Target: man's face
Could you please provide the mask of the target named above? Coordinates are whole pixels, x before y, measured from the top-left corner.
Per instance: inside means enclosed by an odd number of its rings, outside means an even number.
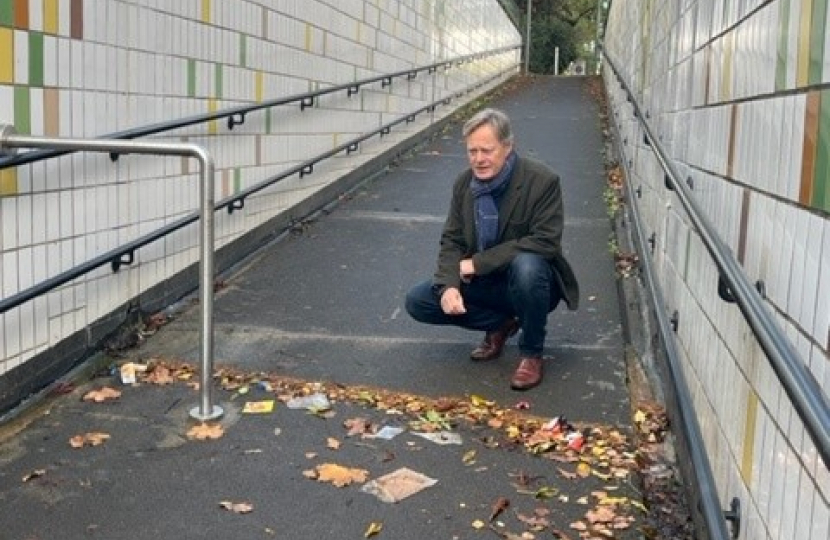
[[[468,135],[466,142],[468,158],[474,175],[480,180],[491,180],[501,171],[513,145],[500,142],[493,127],[487,124],[483,124]]]

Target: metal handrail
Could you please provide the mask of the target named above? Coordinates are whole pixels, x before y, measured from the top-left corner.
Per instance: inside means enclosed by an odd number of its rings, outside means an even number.
[[[720,271],[720,279],[725,283],[731,300],[737,303],[745,319],[768,358],[772,367],[804,424],[825,466],[830,467],[830,406],[821,388],[767,309],[756,287],[752,285],[743,270],[701,209],[652,130],[641,109],[635,96],[617,68],[612,56],[603,48],[605,58],[631,103],[635,116],[645,132],[646,139],[665,173],[667,186],[674,191],[701,237],[704,245]],[[690,418],[692,425],[686,427],[687,411],[684,406],[679,412],[684,418],[684,429],[698,440],[700,436],[696,418]],[[709,478],[708,459],[694,448],[690,448],[693,465],[705,464]],[[659,291],[655,286],[651,293],[656,293],[653,299],[659,318],[665,319]],[[676,383],[686,384],[682,372],[677,366],[671,366]],[[665,339],[670,353],[677,354],[672,339]],[[714,517],[706,515],[710,525],[718,526],[722,521],[710,522]],[[651,265],[647,258],[643,258],[647,269]],[[680,394],[688,395],[685,386]]]
[[[211,385],[213,358],[213,318],[214,244],[214,212],[215,167],[213,158],[203,147],[190,143],[172,143],[40,137],[23,136],[15,134],[12,126],[0,124],[0,155],[22,148],[54,149],[61,151],[84,151],[131,154],[173,155],[196,158],[200,164],[200,206],[199,215],[201,219],[200,244],[200,281],[199,294],[201,309],[201,377],[200,404],[190,412],[192,417],[202,420],[218,418],[223,414],[222,408],[212,404]]]
[[[237,106],[219,111],[191,116],[171,121],[152,124],[100,136],[94,139],[112,139],[127,140],[156,134],[224,118],[228,118],[228,129],[244,123],[246,114],[254,111],[271,108],[296,102],[300,103],[301,110],[313,106],[317,97],[346,90],[349,97],[359,91],[361,86],[381,82],[382,88],[392,84],[393,79],[404,77],[410,80],[415,78],[418,73],[425,72],[432,73],[441,68],[448,68],[520,48],[522,45],[512,45],[463,56],[415,68],[400,71],[333,86],[318,90],[265,101],[250,105]],[[38,150],[0,159],[0,169],[18,166],[71,153],[73,150]]]
[[[114,272],[118,271],[122,265],[129,265],[134,260],[134,251],[199,220],[199,212],[193,212],[151,232],[32,286],[9,297],[0,299],[0,315],[22,304],[107,264],[111,265]],[[360,143],[378,134],[382,136],[389,133],[396,125],[413,121],[418,114],[434,111],[439,104],[448,104],[452,100],[483,86],[503,75],[502,73],[471,86],[464,91],[460,91],[451,96],[436,101],[342,144],[330,150],[264,180],[232,196],[223,199],[214,205],[214,211],[226,208],[229,213],[244,207],[244,202],[247,197],[297,173],[303,176],[312,172],[315,164],[345,150],[348,153],[356,150]]]
[[[633,94],[606,51],[606,57],[631,101],[635,114],[643,128],[654,152],[680,201],[699,233],[707,250],[719,269],[721,277],[759,342],[812,439],[826,467],[830,468],[830,405],[821,388],[793,346],[773,318],[755,286],[749,281],[742,268],[706,217],[660,143],[659,138],[655,137]]]
[[[680,365],[680,354],[672,336],[673,330],[663,307],[664,302],[661,290],[658,286],[650,258],[640,256],[640,263],[656,318],[662,342],[666,350],[666,361],[670,377],[676,390],[673,394],[676,404],[675,410],[680,417],[679,427],[687,444],[691,466],[691,471],[695,479],[696,492],[701,500],[698,506],[705,522],[709,537],[713,540],[728,540],[730,536],[727,531],[711,467],[697,420],[693,413],[694,408],[683,371]],[[635,217],[632,221],[637,244],[642,247],[647,245],[647,238],[639,219]],[[629,182],[625,182],[627,200],[634,200],[633,189]],[[631,176],[626,162],[622,163],[626,171],[626,178]],[[615,123],[613,128],[618,129]]]

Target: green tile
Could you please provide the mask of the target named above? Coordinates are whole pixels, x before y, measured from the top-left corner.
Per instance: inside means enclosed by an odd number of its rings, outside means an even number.
[[[189,97],[196,97],[196,60],[192,59],[188,59],[187,64],[187,92]]]
[[[36,32],[29,32],[29,86],[42,87],[44,83],[44,37],[42,33]]]
[[[222,64],[217,63],[215,66],[215,81],[214,97],[218,99],[222,99],[223,73],[223,68]]]
[[[236,194],[241,191],[241,168],[235,168],[234,173],[234,182],[233,193]]]
[[[824,59],[825,35],[827,8],[827,0],[813,0],[812,11],[810,34],[810,48],[809,57],[808,80],[808,84],[818,84],[822,82],[822,75]]]
[[[266,135],[271,133],[272,112],[271,108],[267,108],[265,111],[265,131]]]
[[[787,58],[788,54],[789,38],[790,6],[790,0],[781,0],[779,4],[779,25],[778,32],[779,32],[778,41],[775,80],[775,88],[777,92],[786,89]]]
[[[28,87],[22,87],[18,86],[14,88],[14,126],[18,133],[22,135],[31,135],[31,111],[30,92]]]
[[[246,67],[247,59],[247,36],[244,34],[240,34],[240,58],[239,62],[242,67]]]
[[[828,196],[830,192],[829,180],[830,170],[830,90],[823,90],[820,95],[819,124],[818,129],[816,157],[812,194],[810,201],[811,206],[821,209],[828,210]]]
[[[0,26],[13,27],[14,23],[14,0],[0,0]]]

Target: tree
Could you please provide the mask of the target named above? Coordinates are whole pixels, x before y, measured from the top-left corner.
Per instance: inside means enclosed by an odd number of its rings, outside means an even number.
[[[598,4],[596,0],[532,0],[530,59],[529,70],[534,73],[555,73],[555,47],[559,48],[559,72],[573,61],[582,58],[590,59],[593,55],[592,45],[596,42],[596,17]]]

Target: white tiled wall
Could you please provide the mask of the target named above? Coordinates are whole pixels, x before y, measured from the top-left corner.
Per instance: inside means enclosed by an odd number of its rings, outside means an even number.
[[[12,28],[12,22],[0,20],[0,31],[12,35],[13,57],[0,56],[0,123],[14,123],[23,133],[89,137],[268,99],[274,99],[521,43],[521,37],[495,0],[463,0],[438,4],[400,0],[194,0],[170,2],[147,0],[97,0],[76,3],[31,1],[27,28]],[[0,291],[5,298],[198,209],[198,165],[179,158],[122,156],[114,164],[108,156],[75,154],[6,171],[0,194]],[[367,86],[351,98],[342,93],[321,98],[316,107],[301,112],[296,103],[246,115],[246,123],[229,131],[223,121],[183,128],[155,138],[203,144],[213,155],[217,165],[216,196],[218,201],[392,120],[499,75],[480,89],[435,110],[438,120],[518,71],[520,48],[409,81],[396,78],[391,86]],[[197,228],[191,227],[136,252],[136,262],[114,275],[106,267],[0,316],[0,376],[198,260]],[[314,173],[300,178],[296,175],[247,199],[243,211],[216,214],[217,248],[233,241],[411,134],[428,127],[429,115],[419,115],[414,122],[397,126],[390,135],[363,141],[358,151],[315,166]],[[31,60],[30,42],[42,36],[43,58]],[[28,96],[28,107],[21,106],[20,95]],[[82,12],[73,14],[72,5],[84,6]],[[76,34],[81,19],[83,35]]]
[[[692,197],[742,267],[750,282],[763,281],[766,291],[766,305],[827,399],[830,392],[830,198],[812,194],[830,192],[825,151],[830,140],[830,100],[817,93],[816,85],[830,83],[830,38],[826,17],[812,21],[826,4],[804,0],[740,1],[690,0],[664,2],[612,3],[605,40],[607,51],[641,104],[675,168],[694,182]],[[717,295],[718,270],[675,196],[663,187],[663,170],[654,167],[653,150],[644,146],[626,96],[607,67],[606,83],[623,140],[620,158],[631,163],[628,181],[641,188],[642,196],[634,201],[647,233],[662,239],[652,259],[670,312],[677,308],[681,323],[676,337],[723,508],[736,496],[741,499],[744,519],[740,539],[825,539],[830,537],[830,475],[802,421],[737,306],[723,302]],[[810,104],[820,103],[817,117],[811,120]],[[809,47],[823,38],[824,47]],[[811,144],[819,149],[813,158]]]

